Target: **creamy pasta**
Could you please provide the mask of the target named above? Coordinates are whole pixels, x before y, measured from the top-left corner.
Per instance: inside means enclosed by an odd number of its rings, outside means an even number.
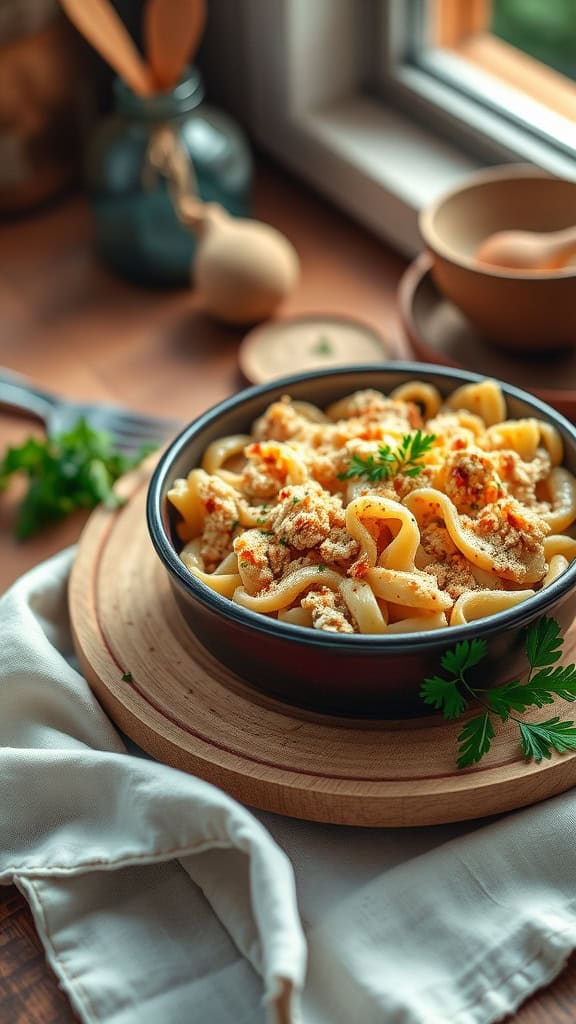
[[[518,604],[555,580],[576,556],[576,542],[567,532],[576,519],[576,479],[563,465],[563,440],[554,426],[534,418],[508,419],[504,394],[496,382],[489,380],[457,388],[445,401],[433,385],[416,381],[402,385],[387,395],[371,389],[354,392],[324,410],[286,396],[270,405],[248,434],[223,437],[210,444],[199,466],[174,483],[167,496],[177,511],[182,561],[193,575],[221,595],[249,609],[285,622],[336,633],[397,634],[465,624]]]

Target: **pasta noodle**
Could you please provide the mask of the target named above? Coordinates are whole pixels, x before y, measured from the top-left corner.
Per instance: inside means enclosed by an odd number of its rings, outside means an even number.
[[[270,405],[249,433],[219,438],[207,447],[201,465],[174,482],[167,496],[175,509],[183,563],[191,574],[222,596],[246,608],[289,624],[335,633],[393,635],[462,625],[517,605],[553,583],[576,557],[576,541],[568,532],[576,520],[576,479],[563,462],[563,439],[555,427],[536,418],[508,419],[503,389],[493,380],[461,386],[445,400],[432,384],[413,380],[394,389],[389,395],[368,388],[345,396],[324,410],[286,396]]]

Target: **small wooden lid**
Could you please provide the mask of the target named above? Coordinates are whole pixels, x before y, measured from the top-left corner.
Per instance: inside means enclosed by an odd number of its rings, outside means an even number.
[[[370,326],[354,319],[330,314],[271,320],[251,331],[244,339],[239,349],[238,358],[241,371],[248,381],[255,384],[263,383],[295,373],[345,366],[381,362],[395,357],[390,344]]]

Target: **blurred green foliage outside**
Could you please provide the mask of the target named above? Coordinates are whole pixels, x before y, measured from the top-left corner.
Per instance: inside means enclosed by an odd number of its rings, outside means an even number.
[[[493,0],[490,31],[504,40],[573,79],[576,79],[576,0]]]

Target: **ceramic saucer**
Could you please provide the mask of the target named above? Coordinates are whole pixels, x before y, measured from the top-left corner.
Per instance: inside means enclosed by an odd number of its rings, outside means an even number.
[[[551,351],[544,354],[519,356],[499,349],[485,339],[463,314],[438,291],[431,274],[431,258],[423,253],[409,267],[401,280],[398,293],[399,309],[402,326],[414,354],[421,361],[467,369],[503,380],[532,393],[570,418],[576,418],[576,349],[565,351]]]

